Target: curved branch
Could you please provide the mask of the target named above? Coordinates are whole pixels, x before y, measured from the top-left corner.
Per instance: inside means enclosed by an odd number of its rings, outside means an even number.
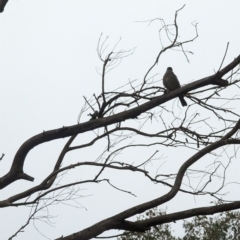
[[[70,136],[89,131],[102,127],[134,118],[143,113],[178,96],[182,94],[201,87],[206,86],[210,84],[215,84],[226,85],[228,82],[224,80],[220,80],[222,76],[230,71],[240,63],[240,54],[236,59],[224,68],[219,72],[215,74],[205,78],[196,81],[186,85],[176,90],[160,96],[153,99],[141,105],[129,110],[122,112],[116,114],[111,116],[90,121],[84,123],[58,129],[50,130],[34,136],[26,141],[22,145],[17,152],[14,158],[10,172],[1,178],[0,179],[0,189],[4,188],[16,180],[23,179],[23,169],[24,161],[26,157],[30,150],[38,145],[43,143],[49,141]]]
[[[114,216],[104,220],[88,228],[60,239],[65,240],[75,240],[82,239],[80,240],[90,239],[93,237],[97,236],[107,230],[114,229],[121,229],[128,230],[124,226],[128,225],[129,221],[126,225],[124,220],[135,215],[143,212],[151,208],[156,207],[172,199],[178,192],[180,188],[184,174],[189,167],[204,156],[212,151],[221,147],[228,144],[240,144],[240,139],[225,139],[232,137],[240,128],[240,119],[236,124],[231,131],[230,131],[218,141],[204,148],[187,160],[180,168],[178,173],[174,184],[171,190],[166,194],[160,197],[148,202],[133,207],[118,214]],[[239,201],[237,206],[240,207]]]

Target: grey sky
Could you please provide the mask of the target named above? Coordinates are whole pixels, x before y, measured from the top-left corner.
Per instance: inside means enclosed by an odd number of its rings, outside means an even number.
[[[91,97],[93,93],[100,94],[101,78],[95,69],[103,67],[96,53],[97,43],[102,32],[104,37],[109,36],[109,51],[121,37],[118,49],[130,49],[136,47],[134,54],[123,60],[120,66],[107,75],[107,89],[113,89],[132,79],[140,79],[154,61],[160,47],[158,35],[159,26],[157,22],[150,24],[137,22],[161,17],[168,23],[173,22],[175,11],[186,4],[185,8],[179,13],[178,21],[181,39],[188,39],[196,34],[191,23],[198,22],[199,37],[186,48],[195,53],[189,57],[191,63],[187,62],[183,54],[174,52],[168,53],[164,56],[153,73],[159,73],[157,79],[161,79],[167,67],[172,66],[182,84],[213,74],[213,70],[218,70],[228,41],[230,43],[229,50],[224,64],[228,63],[238,56],[240,51],[240,25],[239,16],[240,2],[236,0],[228,1],[205,1],[168,1],[114,1],[44,0],[40,1],[32,0],[10,0],[5,9],[4,13],[0,14],[0,120],[1,124],[0,153],[7,154],[1,162],[0,173],[2,177],[9,169],[15,154],[22,143],[30,137],[45,130],[76,124],[78,114],[84,102],[83,96]],[[61,206],[51,207],[51,214],[55,216],[55,227],[49,227],[45,223],[37,222],[35,226],[50,239],[72,233],[136,204],[149,200],[169,190],[161,186],[152,186],[147,180],[143,180],[140,185],[131,180],[131,185],[127,180],[123,183],[121,178],[115,178],[113,183],[136,194],[136,198],[126,194],[118,192],[105,184],[83,186],[82,195],[93,195],[79,200],[87,210]],[[1,191],[1,200],[26,189],[40,182],[44,173],[50,172],[59,153],[66,139],[40,145],[29,153],[23,169],[29,174],[35,177],[34,183],[18,181]],[[6,239],[18,229],[26,220],[30,209],[19,208],[1,209],[0,232],[1,239]],[[193,198],[188,202],[181,200],[185,198],[181,194],[168,205],[169,212],[185,209],[190,206],[195,207],[209,204],[208,199],[204,198],[200,201],[195,202]],[[81,152],[70,154],[65,161],[71,162],[93,160],[101,150],[101,145],[90,155],[85,155]],[[31,239],[44,239],[31,224],[16,239],[22,240]],[[84,172],[73,170],[67,178],[80,179],[87,174],[91,174],[91,168]],[[182,162],[191,155],[191,151],[182,153]],[[81,121],[87,121],[89,117],[85,114]],[[131,179],[131,175],[126,174],[123,179]],[[178,163],[172,171],[176,171],[181,163]],[[170,154],[164,152],[164,156],[170,158]],[[166,163],[166,168],[171,166]],[[155,171],[153,166],[151,171]]]

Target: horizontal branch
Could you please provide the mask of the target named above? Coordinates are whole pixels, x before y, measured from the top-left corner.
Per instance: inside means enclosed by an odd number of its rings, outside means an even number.
[[[221,77],[230,71],[240,63],[240,54],[236,59],[220,71],[215,74],[197,81],[193,82],[182,87],[176,90],[160,96],[153,99],[139,106],[129,110],[111,116],[90,121],[84,123],[52,130],[41,133],[36,135],[24,142],[17,152],[15,156],[9,173],[8,173],[0,179],[0,189],[4,188],[13,182],[19,179],[34,180],[29,178],[23,178],[23,169],[24,161],[26,157],[30,150],[40,144],[57,139],[71,136],[77,134],[89,131],[109,125],[127,120],[128,119],[136,118],[140,114],[152,109],[178,96],[179,95],[201,87],[206,86],[210,84],[215,84],[226,85],[227,81],[221,79]]]
[[[178,212],[159,216],[148,219],[135,222],[129,221],[124,221],[118,225],[118,229],[128,231],[143,232],[150,229],[150,227],[163,224],[174,222],[178,220],[181,220],[196,216],[203,215],[211,215],[222,212],[227,211],[235,210],[240,208],[240,201],[234,201],[236,202],[214,206],[195,208],[188,210]]]
[[[156,226],[157,225],[171,222],[188,218],[200,215],[211,215],[222,212],[227,211],[238,209],[240,208],[240,201],[234,201],[236,202],[214,206],[205,207],[197,208],[192,209],[174,213],[164,215],[145,220],[139,222],[139,226],[146,227]]]

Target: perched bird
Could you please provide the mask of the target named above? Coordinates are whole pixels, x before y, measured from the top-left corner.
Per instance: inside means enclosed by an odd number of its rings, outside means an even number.
[[[89,120],[95,120],[98,116],[99,113],[96,109],[92,115],[91,113],[87,115],[91,116],[91,119]]]
[[[166,72],[163,77],[163,84],[166,89],[167,87],[167,90],[172,91],[177,89],[181,87],[179,81],[177,77],[173,72],[172,68],[170,67],[168,67]],[[183,96],[183,94],[181,94],[180,96],[179,94],[179,99],[182,105],[183,106],[187,106],[187,104]]]

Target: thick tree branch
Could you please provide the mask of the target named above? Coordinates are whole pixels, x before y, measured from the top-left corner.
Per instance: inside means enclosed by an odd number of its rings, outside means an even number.
[[[120,213],[114,216],[104,220],[92,226],[77,233],[72,234],[68,236],[60,238],[63,240],[86,240],[91,238],[97,236],[107,230],[114,229],[121,229],[120,226],[126,231],[129,225],[129,221],[127,224],[125,229],[124,226],[124,221],[128,218],[152,208],[156,207],[170,200],[177,194],[179,190],[185,173],[188,168],[197,161],[207,154],[225,145],[232,144],[240,144],[240,139],[228,139],[231,137],[240,129],[240,119],[236,124],[231,131],[230,131],[218,141],[204,148],[195,154],[190,158],[181,166],[179,170],[174,184],[171,190],[166,194],[160,197],[148,202],[139,205],[131,208]]]
[[[8,1],[9,0],[0,0],[0,12],[3,12],[6,5]]]
[[[236,201],[232,203],[223,204],[215,206],[196,208],[179,212],[163,215],[144,220],[138,221],[137,222],[125,221],[123,223],[119,224],[119,228],[118,229],[129,231],[133,231],[140,232],[144,231],[149,230],[149,228],[157,225],[174,222],[178,220],[180,220],[196,216],[203,215],[211,215],[222,212],[226,211],[235,210],[240,208],[240,201]]]
[[[84,123],[67,127],[63,127],[59,129],[50,130],[34,136],[28,140],[20,147],[15,156],[13,162],[10,172],[1,178],[0,179],[0,190],[15,181],[19,179],[24,179],[22,174],[23,170],[24,161],[26,157],[30,150],[40,144],[57,139],[66,137],[89,131],[102,127],[127,120],[128,119],[136,118],[140,114],[152,109],[157,106],[166,102],[182,94],[207,85],[212,84],[220,84],[221,87],[227,85],[227,81],[221,79],[221,77],[230,71],[240,63],[240,54],[236,59],[220,71],[215,74],[205,78],[196,81],[186,85],[176,90],[160,96],[153,99],[141,105],[129,110],[122,112],[116,114],[108,117],[86,122]]]
[[[145,220],[138,222],[139,226],[146,227],[156,226],[157,225],[171,222],[188,218],[200,215],[212,215],[216,213],[238,209],[240,208],[240,201],[234,201],[236,202],[214,206],[205,207],[197,208],[192,209],[174,213],[164,215]]]
[[[52,173],[47,177],[45,179],[42,183],[25,191],[15,195],[5,200],[1,201],[0,202],[0,207],[4,207],[11,206],[13,202],[14,202],[27,197],[35,193],[40,191],[49,189],[51,187],[55,180],[61,164],[64,158],[64,157],[68,150],[72,142],[73,142],[77,135],[74,135],[68,140],[61,152],[56,163]]]

